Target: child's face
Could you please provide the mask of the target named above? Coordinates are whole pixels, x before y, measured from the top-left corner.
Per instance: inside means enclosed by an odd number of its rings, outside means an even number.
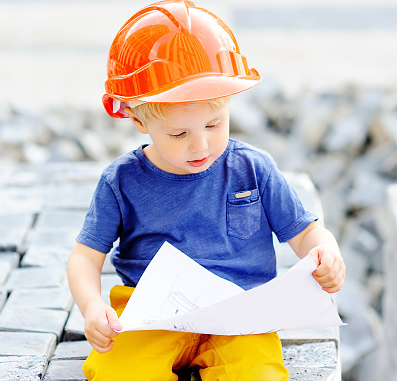
[[[145,154],[151,162],[159,168],[167,172],[177,174],[185,174],[198,173],[208,169],[215,160],[220,157],[227,147],[229,136],[229,105],[227,100],[224,105],[214,110],[207,102],[199,102],[182,105],[178,104],[171,105],[166,114],[166,119],[149,119],[142,127],[144,131],[150,135],[153,143],[144,149]]]

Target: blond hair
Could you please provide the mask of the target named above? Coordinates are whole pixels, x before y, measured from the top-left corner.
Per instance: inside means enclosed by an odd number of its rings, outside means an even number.
[[[149,102],[142,103],[138,105],[136,101],[128,102],[129,107],[134,110],[135,117],[142,122],[146,122],[149,118],[158,119],[166,119],[166,115],[169,107],[176,104],[176,103]],[[223,97],[223,98],[201,101],[207,103],[215,110],[225,105],[228,101],[230,97]],[[177,103],[183,105],[189,105],[192,103],[188,102],[189,103]]]

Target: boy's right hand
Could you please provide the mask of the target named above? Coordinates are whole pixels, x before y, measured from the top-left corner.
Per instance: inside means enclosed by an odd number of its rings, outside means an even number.
[[[119,334],[113,330],[121,330],[122,328],[114,309],[101,300],[95,300],[97,301],[92,301],[86,306],[85,313],[85,335],[88,341],[97,352],[102,353],[107,352],[113,348],[114,341],[111,339]]]

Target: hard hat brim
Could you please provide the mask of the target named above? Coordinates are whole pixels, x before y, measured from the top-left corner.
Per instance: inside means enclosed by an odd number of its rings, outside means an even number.
[[[106,93],[103,97],[103,103],[107,112],[111,117],[122,118],[128,117],[119,111],[114,112],[112,105],[113,99],[117,99],[124,102],[132,100],[136,100],[144,102],[175,103],[184,103],[202,101],[220,98],[233,95],[244,91],[258,84],[262,78],[257,72],[249,78],[222,75],[218,76],[203,76],[183,81],[177,86],[174,84],[168,88],[162,88],[161,91],[154,92],[136,97],[125,97]]]

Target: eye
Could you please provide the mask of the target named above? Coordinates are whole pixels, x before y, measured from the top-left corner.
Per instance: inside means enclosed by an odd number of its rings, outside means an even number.
[[[211,129],[218,128],[220,126],[220,122],[216,122],[218,123],[211,124],[206,126],[206,128]]]
[[[184,137],[186,134],[186,132],[182,132],[178,134],[170,134],[169,136],[173,138],[178,139]]]

